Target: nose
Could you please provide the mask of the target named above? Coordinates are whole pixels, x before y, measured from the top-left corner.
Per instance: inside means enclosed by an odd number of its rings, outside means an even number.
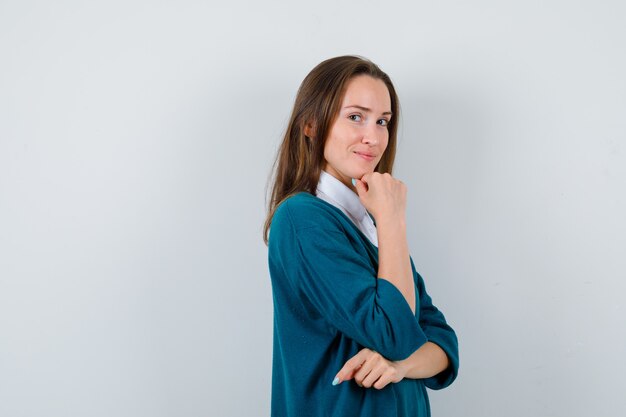
[[[381,132],[379,131],[380,127],[376,123],[367,127],[363,133],[363,137],[362,141],[369,144],[371,146],[375,146],[380,142],[380,138]]]

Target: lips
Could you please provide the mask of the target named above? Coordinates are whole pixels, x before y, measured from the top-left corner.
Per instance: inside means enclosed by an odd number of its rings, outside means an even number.
[[[361,152],[355,151],[354,153],[358,156],[368,161],[371,161],[375,159],[375,155],[372,154],[367,152]]]

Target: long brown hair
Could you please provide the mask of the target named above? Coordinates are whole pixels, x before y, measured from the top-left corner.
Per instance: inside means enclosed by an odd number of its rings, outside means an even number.
[[[263,238],[266,245],[268,244],[268,233],[275,210],[288,197],[304,190],[315,195],[321,171],[324,164],[324,148],[328,133],[338,114],[345,91],[346,84],[352,77],[363,74],[384,81],[389,91],[393,117],[387,125],[389,134],[388,145],[381,159],[375,169],[376,172],[391,174],[395,157],[399,111],[399,104],[397,94],[389,76],[375,64],[367,59],[359,56],[340,56],[325,60],[316,66],[304,79],[298,90],[291,116],[271,171],[274,175],[270,178],[273,182],[267,217],[264,225]],[[308,124],[312,129],[311,139],[305,135],[305,128]]]

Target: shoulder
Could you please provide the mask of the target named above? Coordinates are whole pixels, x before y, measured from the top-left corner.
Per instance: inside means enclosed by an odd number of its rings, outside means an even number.
[[[337,208],[317,197],[307,192],[298,192],[280,203],[275,212],[272,221],[272,226],[281,224],[281,228],[287,224],[295,231],[312,228],[320,228],[339,231],[343,229],[341,222],[342,222],[342,212]]]

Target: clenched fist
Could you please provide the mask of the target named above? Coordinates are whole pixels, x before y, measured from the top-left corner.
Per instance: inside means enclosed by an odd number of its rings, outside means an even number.
[[[356,179],[355,186],[360,200],[368,212],[370,212],[378,224],[385,219],[405,220],[407,187],[403,182],[393,177],[387,173],[382,174],[377,172],[366,173],[361,179]]]

